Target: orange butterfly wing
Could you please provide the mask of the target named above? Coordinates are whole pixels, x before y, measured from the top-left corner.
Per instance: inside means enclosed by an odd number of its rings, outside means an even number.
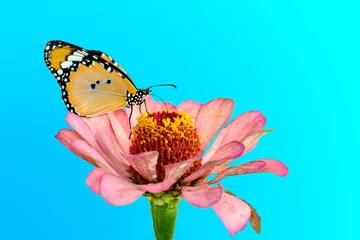
[[[96,116],[125,107],[127,103],[127,94],[134,94],[138,91],[134,84],[122,68],[112,59],[107,55],[99,51],[89,50],[84,49],[69,43],[58,41],[51,41],[45,46],[44,55],[46,65],[58,81],[62,91],[62,98],[68,110],[84,117],[92,117]]]

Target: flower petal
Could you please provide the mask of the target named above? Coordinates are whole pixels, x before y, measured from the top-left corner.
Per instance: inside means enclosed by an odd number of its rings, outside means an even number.
[[[92,191],[96,194],[100,194],[100,182],[102,178],[106,173],[107,175],[107,171],[101,168],[96,168],[90,172],[86,180],[86,185],[88,185]]]
[[[230,237],[231,236],[244,229],[248,220],[249,220],[251,215],[251,211],[250,207],[246,203],[235,196],[229,194],[223,191],[220,201],[213,205],[212,207],[215,212],[224,224],[227,229],[230,233]]]
[[[249,135],[242,140],[243,145],[244,143],[245,149],[244,153],[246,153],[252,150],[257,144],[259,139],[264,135],[269,132],[273,131],[273,129],[268,129],[270,130],[261,130],[253,133]]]
[[[131,142],[129,138],[130,132],[129,120],[127,115],[125,111],[121,109],[119,109],[119,110],[108,113],[109,118],[117,140],[121,148],[124,153],[128,154]]]
[[[156,166],[158,158],[158,152],[154,151],[150,151],[152,152],[145,152],[134,155],[129,155],[125,156],[128,161],[133,168],[143,177],[150,182],[156,182],[157,180]]]
[[[153,193],[156,193],[168,190],[179,178],[183,175],[190,166],[190,165],[201,157],[201,153],[200,153],[188,160],[176,163],[165,165],[165,174],[164,181],[156,183],[152,183],[144,185],[137,185],[146,191]]]
[[[83,138],[92,146],[95,147],[97,146],[95,139],[89,127],[85,122],[84,119],[73,113],[70,113],[66,115],[66,120],[69,125]]]
[[[128,168],[129,164],[126,159],[122,156],[121,152],[122,152],[121,148],[118,143],[113,129],[107,114],[105,114],[100,116],[89,118],[85,120],[90,128],[100,149],[106,161],[114,168],[118,171],[122,172],[126,172]]]
[[[135,105],[133,106],[133,110],[130,121],[131,123],[131,127],[135,126],[137,123],[137,119],[140,115],[141,114],[139,109],[141,108],[141,112],[146,112],[146,110],[150,113],[155,112],[156,110],[155,102],[154,101],[150,96],[147,96],[144,98],[146,102],[146,109],[145,108],[144,104],[143,104],[140,106]],[[126,108],[126,110],[125,110],[128,117],[129,119],[131,111],[131,109],[130,108]]]
[[[191,204],[197,207],[202,208],[206,208],[216,203],[220,200],[222,193],[222,188],[223,187],[219,186],[212,187],[208,185],[198,185],[200,186],[190,187],[183,187],[181,191],[181,194],[184,199]]]
[[[226,122],[229,118],[234,108],[234,104],[233,100],[224,98],[218,98],[209,102],[203,106],[200,109],[195,122],[198,134],[201,138],[200,140],[202,149],[205,149],[213,137],[218,131]]]
[[[256,173],[257,172],[266,172],[271,173],[284,177],[288,174],[288,169],[285,164],[284,164],[280,161],[272,159],[266,158],[258,160],[258,161],[262,161],[266,163],[266,166],[257,171],[253,171]],[[246,172],[246,174],[249,173],[253,173],[251,172]],[[255,162],[257,161],[252,161]]]
[[[174,110],[172,111],[176,110],[176,107],[170,102],[155,102],[156,109],[156,113],[157,112],[164,110]]]
[[[207,152],[203,159],[202,164],[206,163],[215,153],[218,148],[227,143],[233,141],[237,141],[242,142],[245,137],[255,132],[260,130],[264,127],[266,120],[262,113],[258,111],[251,111],[242,114],[230,122],[221,132],[217,137],[212,145]]]
[[[189,101],[185,101],[178,105],[177,110],[183,112],[184,112],[190,115],[191,115],[195,120],[197,116],[199,111],[202,106],[203,105],[199,103],[191,100],[187,100]]]
[[[114,173],[118,172],[108,164],[99,152],[89,145],[86,141],[80,140],[74,140],[71,145],[72,145],[73,148],[80,153],[92,159],[96,162],[96,165],[102,168],[103,168],[109,172]]]
[[[71,145],[72,141],[77,140],[84,140],[76,131],[68,129],[61,129],[55,137],[72,152],[81,158],[87,161],[91,164],[95,166],[97,166],[96,161],[90,157],[86,155],[85,155],[78,151]]]
[[[224,145],[218,149],[209,161],[214,161],[224,159],[232,160],[241,156],[243,153],[245,149],[245,147],[241,142],[233,141]]]
[[[113,175],[114,174],[107,174],[102,177],[100,184],[100,193],[107,202],[112,205],[120,206],[129,204],[135,201],[144,194],[145,191],[141,189],[136,185],[130,182],[128,179]]]
[[[187,177],[183,180],[184,183],[188,183],[193,181],[199,178],[205,177],[212,173],[215,168],[224,166],[234,159],[237,158],[242,155],[243,151],[244,151],[244,147],[242,143],[234,141],[227,144],[218,149],[216,153],[209,162],[206,163],[202,166],[194,173]]]
[[[231,167],[227,167],[223,170],[219,172],[215,178],[208,183],[216,183],[218,182],[222,179],[227,176],[239,175],[241,174],[252,173],[258,171],[262,169],[266,166],[266,163],[263,161],[252,161],[254,162],[250,162],[236,166]]]

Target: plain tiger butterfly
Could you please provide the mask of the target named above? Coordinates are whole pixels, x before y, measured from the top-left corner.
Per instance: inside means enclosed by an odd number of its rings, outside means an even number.
[[[141,111],[141,106],[144,102],[146,108],[145,96],[150,95],[150,88],[158,86],[171,86],[177,88],[172,84],[153,85],[145,89],[138,89],[124,70],[117,62],[101,51],[93,50],[87,50],[78,46],[62,41],[49,41],[46,45],[44,51],[44,58],[46,65],[57,80],[62,92],[62,98],[68,110],[82,117],[93,117],[97,116],[126,107],[131,109],[131,114],[133,109],[134,105],[139,105]]]

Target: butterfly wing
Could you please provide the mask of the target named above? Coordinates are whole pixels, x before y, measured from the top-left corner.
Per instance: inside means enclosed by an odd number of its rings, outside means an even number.
[[[68,110],[81,116],[92,117],[122,108],[126,105],[127,94],[135,94],[137,90],[130,78],[118,64],[106,54],[99,51],[91,50],[87,50],[66,42],[58,41],[50,41],[45,47],[44,55],[46,64],[49,69],[57,80],[61,88],[63,100]]]

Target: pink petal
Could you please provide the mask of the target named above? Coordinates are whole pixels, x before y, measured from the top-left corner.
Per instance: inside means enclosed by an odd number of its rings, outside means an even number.
[[[82,154],[92,159],[96,162],[96,165],[107,170],[112,173],[116,173],[117,171],[108,164],[99,152],[89,145],[86,141],[80,140],[74,140],[72,143],[72,147],[77,151]]]
[[[100,194],[100,182],[102,178],[106,173],[107,175],[107,171],[101,168],[96,168],[90,172],[86,180],[86,185],[88,185],[92,191],[96,194]]]
[[[141,189],[136,185],[130,182],[128,179],[119,177],[112,174],[105,174],[102,178],[100,184],[100,193],[107,202],[112,205],[120,206],[129,204],[135,201],[144,194],[145,191]]]
[[[135,105],[133,108],[133,110],[131,118],[131,127],[134,127],[137,123],[137,119],[140,115],[141,114],[139,110],[140,108],[140,106]],[[155,112],[156,110],[155,102],[154,101],[150,96],[147,96],[144,98],[146,101],[146,107],[149,113]],[[141,107],[141,111],[142,113],[146,112],[145,105],[145,104],[142,104]],[[131,110],[132,109],[128,108],[125,110],[128,117],[129,118],[131,111]]]
[[[215,212],[224,224],[227,229],[230,233],[230,236],[232,236],[245,228],[247,222],[250,218],[251,214],[251,210],[249,206],[243,201],[236,197],[225,192],[223,192],[220,201],[213,205],[212,207]]]
[[[209,102],[203,106],[200,109],[196,119],[196,125],[197,131],[201,138],[200,140],[202,149],[205,149],[213,137],[218,131],[226,122],[229,118],[234,108],[234,104],[233,100],[224,98],[218,98],[214,100]]]
[[[85,122],[84,119],[73,113],[70,113],[66,115],[66,120],[69,125],[83,138],[92,146],[95,147],[97,146],[95,139],[89,127]]]
[[[253,133],[249,135],[242,140],[243,145],[244,143],[245,149],[244,153],[246,153],[252,150],[257,144],[259,139],[264,135],[269,132],[274,131],[272,129],[268,130],[261,130]]]
[[[257,173],[266,172],[275,174],[283,177],[287,175],[288,173],[288,169],[284,164],[277,160],[269,159],[259,159],[261,160],[252,161],[247,163],[232,167],[227,167],[222,170],[223,171],[218,172],[218,175],[212,180],[208,183],[216,183],[226,176],[240,175],[243,174]]]
[[[155,102],[156,109],[156,113],[157,112],[164,110],[174,110],[172,111],[176,110],[176,107],[170,102]]]
[[[218,173],[216,177],[208,183],[216,183],[218,182],[222,179],[227,176],[239,175],[242,174],[251,173],[259,171],[265,167],[266,165],[267,164],[263,161],[255,161],[251,162],[243,164],[236,166],[230,167],[226,167],[225,169]]]
[[[97,166],[96,161],[90,157],[81,153],[78,151],[71,145],[72,141],[77,140],[84,140],[76,131],[68,129],[61,129],[56,136],[57,139],[63,144],[72,152],[81,158],[87,161],[91,164],[95,166]]]
[[[237,141],[242,142],[245,137],[255,132],[260,130],[264,127],[266,120],[262,113],[258,111],[251,111],[240,115],[229,123],[221,132],[217,137],[212,145],[207,152],[203,159],[202,163],[206,163],[212,156],[218,148],[227,143],[233,141]]]
[[[212,187],[208,185],[198,185],[200,186],[190,187],[183,187],[181,191],[181,194],[184,199],[191,204],[200,208],[206,208],[216,203],[220,200],[222,193],[222,187],[218,186]]]
[[[266,172],[271,173],[284,177],[288,174],[288,169],[285,164],[277,160],[266,158],[258,160],[258,161],[262,161],[266,163],[266,166],[263,168],[257,171],[254,171],[254,173],[259,172]],[[245,172],[248,173],[252,173],[250,172]],[[252,161],[255,162],[257,161]]]
[[[142,176],[147,180],[150,182],[156,182],[157,180],[156,166],[158,158],[158,152],[154,151],[150,152],[144,152],[139,154],[133,155],[127,155],[126,158],[129,162],[132,167]]]
[[[115,134],[107,114],[99,116],[85,119],[91,130],[100,149],[103,155],[108,163],[114,168],[118,171],[122,172],[126,172],[128,168],[129,164],[126,160],[121,154],[122,150],[116,139]]]
[[[227,164],[233,159],[238,158],[242,154],[244,150],[244,145],[239,142],[234,141],[227,144],[221,147],[209,162],[206,163],[202,166],[194,173],[187,177],[183,180],[184,183],[188,183],[193,181],[199,178],[205,177],[212,173],[215,168],[221,166],[223,166]]]
[[[226,144],[219,148],[211,158],[208,162],[213,161],[224,159],[232,160],[241,156],[243,153],[245,149],[245,146],[240,142],[234,141]]]
[[[176,181],[180,179],[181,176],[185,173],[192,163],[199,159],[201,156],[201,154],[199,154],[188,160],[172,164],[169,164],[164,167],[165,169],[165,177],[163,182],[153,183],[148,184],[144,185],[140,185],[138,186],[145,190],[152,193],[156,193],[165,191],[169,189]]]
[[[188,100],[189,101],[185,101],[178,105],[177,110],[183,112],[184,112],[190,115],[191,115],[195,120],[197,116],[199,111],[202,106],[202,104],[200,104],[194,101]]]
[[[121,109],[119,109],[119,110],[108,113],[109,118],[117,140],[121,148],[124,153],[128,154],[131,142],[129,138],[130,132],[129,120],[127,115],[125,111]]]

